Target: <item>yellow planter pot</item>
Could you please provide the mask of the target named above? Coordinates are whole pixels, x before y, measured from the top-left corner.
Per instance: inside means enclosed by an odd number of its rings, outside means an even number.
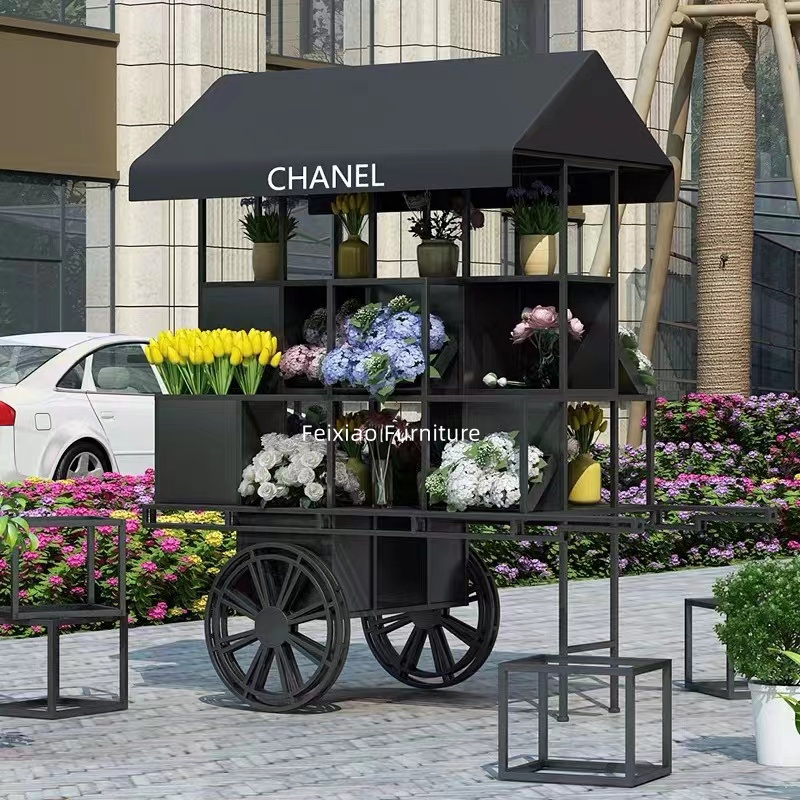
[[[555,235],[524,235],[519,237],[520,264],[525,275],[550,275],[554,274],[557,261],[557,244]]]
[[[601,499],[601,465],[587,454],[580,454],[569,465],[569,502],[588,505],[599,503]]]
[[[359,238],[352,236],[340,243],[338,250],[338,264],[337,277],[344,278],[364,278],[369,277],[369,266],[368,261],[369,249],[368,244]]]
[[[254,278],[257,282],[275,281],[281,279],[281,251],[279,243],[272,243],[258,242],[253,244],[252,259]]]
[[[365,505],[371,504],[371,473],[369,467],[358,457],[348,457],[346,464],[347,468],[354,474],[358,481],[361,489],[365,495]]]

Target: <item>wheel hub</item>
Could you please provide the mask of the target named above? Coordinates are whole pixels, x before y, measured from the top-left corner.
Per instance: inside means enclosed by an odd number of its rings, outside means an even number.
[[[290,627],[286,615],[276,607],[267,607],[258,613],[255,619],[255,633],[261,643],[268,647],[278,647],[287,641],[290,631]]]
[[[413,624],[420,629],[430,630],[441,624],[443,613],[441,610],[427,610],[425,611],[411,612],[409,615]]]

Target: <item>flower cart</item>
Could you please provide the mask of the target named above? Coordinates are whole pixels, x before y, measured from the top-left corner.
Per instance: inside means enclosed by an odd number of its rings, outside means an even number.
[[[476,672],[491,654],[499,624],[499,603],[493,575],[470,545],[475,539],[552,540],[560,547],[559,653],[603,649],[618,656],[618,538],[664,520],[650,490],[648,506],[620,507],[616,482],[619,406],[631,397],[621,393],[617,298],[617,205],[670,199],[673,187],[671,166],[596,53],[570,53],[520,60],[490,59],[229,76],[222,78],[130,168],[131,200],[198,199],[199,324],[213,344],[215,329],[267,330],[290,355],[274,385],[264,381],[254,393],[171,395],[156,398],[156,503],[145,512],[148,527],[165,527],[158,513],[178,508],[220,510],[225,524],[206,527],[237,531],[238,550],[218,575],[208,597],[205,628],[209,653],[220,678],[237,698],[258,709],[285,712],[320,700],[336,680],[347,656],[351,617],[360,618],[370,650],[386,672],[409,686],[431,688],[453,686]],[[225,283],[208,280],[206,198],[270,195],[286,216],[287,202],[305,196],[311,214],[335,214],[349,232],[325,279],[295,279],[287,268],[287,222],[280,223],[281,277],[267,282]],[[553,272],[472,263],[473,240],[487,215],[525,199],[510,189],[542,181],[558,206],[558,265]],[[567,559],[570,533],[596,533],[610,544],[610,620],[607,640],[569,645],[567,625]],[[440,223],[459,252],[455,277],[450,265],[435,277],[382,277],[378,267],[380,214],[424,215],[415,229],[430,233]],[[610,493],[595,504],[570,502],[568,424],[590,445],[602,424],[582,409],[588,400],[607,409],[612,456]],[[612,208],[610,276],[586,276],[570,258],[567,207],[598,204]],[[549,319],[551,379],[538,386],[526,380],[536,348],[514,346],[511,335],[523,312],[540,306],[554,311],[522,318]],[[426,432],[404,456],[374,444],[351,449],[341,430],[383,431],[393,419],[401,429]],[[611,710],[618,710],[617,678],[611,678]],[[565,680],[560,695],[559,718],[567,717]],[[347,119],[347,125],[320,125],[323,119]],[[386,484],[391,458],[394,497]],[[480,96],[483,111],[474,115],[474,98]],[[409,406],[417,416],[400,421]]]

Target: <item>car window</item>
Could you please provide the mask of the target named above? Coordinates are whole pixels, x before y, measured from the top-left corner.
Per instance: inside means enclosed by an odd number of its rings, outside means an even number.
[[[160,387],[150,364],[146,360],[142,346],[138,344],[125,344],[110,346],[96,352],[92,359],[92,378],[97,391],[104,392],[135,394],[161,394]]]
[[[18,384],[45,363],[62,351],[58,348],[13,344],[0,344],[0,384]]]
[[[73,390],[80,390],[83,385],[83,380],[85,372],[85,359],[82,360],[76,364],[67,372],[62,377],[57,384],[57,388]]]

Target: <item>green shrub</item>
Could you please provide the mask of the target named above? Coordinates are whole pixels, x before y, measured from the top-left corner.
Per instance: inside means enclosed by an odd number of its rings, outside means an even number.
[[[784,656],[779,651],[800,651],[800,559],[795,558],[784,562],[772,560],[745,564],[736,572],[716,581],[713,588],[718,610],[725,618],[716,628],[719,638],[726,645],[729,657],[736,671],[748,678],[772,685],[800,685],[800,666]]]

